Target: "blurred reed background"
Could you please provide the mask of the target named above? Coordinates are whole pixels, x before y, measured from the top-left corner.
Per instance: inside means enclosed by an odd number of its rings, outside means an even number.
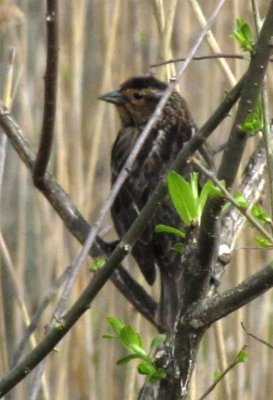
[[[168,0],[60,0],[60,58],[56,134],[50,169],[88,220],[93,221],[109,191],[109,168],[111,147],[119,126],[113,107],[98,101],[97,96],[116,87],[130,76],[152,72],[161,79],[166,79],[176,72],[176,64],[152,69],[149,65],[166,59],[186,56],[208,17],[216,5],[217,1]],[[0,335],[0,374],[4,373],[12,361],[29,320],[52,286],[54,281],[71,262],[81,248],[66,230],[63,224],[47,202],[33,187],[31,177],[8,143],[1,194],[1,248]],[[45,374],[39,399],[74,400],[100,399],[133,400],[144,380],[135,373],[134,365],[116,367],[115,362],[123,353],[115,343],[101,339],[101,334],[108,330],[105,319],[109,315],[119,316],[141,331],[148,345],[155,330],[140,317],[109,282],[98,296],[92,307],[58,346],[60,353],[53,353],[47,358]],[[212,327],[202,343],[192,387],[192,400],[198,398],[213,380],[213,372],[217,369],[223,370],[244,344],[248,343],[249,361],[236,367],[208,398],[216,400],[262,400],[272,398],[273,384],[271,374],[272,350],[256,341],[247,338],[240,325],[241,320],[251,332],[273,344],[271,292]],[[46,41],[45,32],[45,1],[21,0],[12,2],[1,0],[0,5],[0,85],[2,98],[6,85],[11,49],[15,50],[14,73],[14,97],[12,111],[33,147],[37,148],[42,120]],[[204,122],[247,67],[247,62],[239,60],[204,60],[192,62],[184,75],[179,87],[187,101],[198,126]],[[230,37],[236,18],[243,17],[253,26],[251,1],[228,0],[213,26],[212,33],[198,51],[198,55],[241,52]],[[260,252],[244,249],[253,246],[253,231],[247,226],[235,253],[233,265],[226,271],[224,287],[229,287],[259,269],[268,257],[268,251]],[[43,315],[25,351],[29,351],[44,335],[44,327],[48,322],[60,292],[58,292]],[[78,297],[90,278],[89,259],[82,269],[70,300],[70,305]],[[31,375],[12,392],[6,399],[30,399],[32,380]],[[231,118],[227,118],[211,139],[210,144],[214,147],[224,142],[229,132]],[[109,216],[102,228],[108,239],[115,237]],[[257,0],[262,17],[267,9],[268,0]],[[141,281],[138,271],[129,260],[133,273]],[[269,89],[272,93],[272,77],[269,73]],[[249,143],[249,150],[255,142],[252,138]]]

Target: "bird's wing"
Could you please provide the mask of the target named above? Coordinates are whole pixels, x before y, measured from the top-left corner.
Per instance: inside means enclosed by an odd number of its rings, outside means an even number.
[[[143,192],[147,189],[147,182],[139,185],[138,174],[141,169],[139,165],[134,165],[132,170],[119,192],[112,206],[111,211],[113,221],[118,234],[121,239],[131,226],[143,207],[145,203],[143,196]],[[134,245],[132,251],[133,255],[148,283],[153,284],[156,275],[155,268],[155,258],[153,252],[154,250],[152,242],[153,234],[153,229],[151,225],[148,225]],[[119,173],[130,153],[132,147],[139,132],[136,128],[128,128],[121,130],[112,149],[112,184],[115,182]]]

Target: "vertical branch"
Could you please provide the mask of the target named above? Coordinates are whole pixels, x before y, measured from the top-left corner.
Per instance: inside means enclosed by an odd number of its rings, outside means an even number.
[[[46,16],[47,28],[47,58],[45,80],[44,110],[41,137],[36,159],[35,160],[33,171],[33,181],[36,186],[41,189],[44,183],[44,178],[50,157],[53,140],[54,129],[56,110],[57,80],[58,64],[58,0],[47,0],[47,12]],[[29,398],[33,400],[36,399],[43,376],[44,365],[42,363],[38,368],[35,373]]]
[[[47,167],[49,161],[52,145],[55,119],[56,107],[57,78],[58,56],[58,0],[47,0],[47,13],[46,17],[47,25],[47,60],[45,80],[45,89],[44,108],[41,138],[33,172],[33,179],[34,183],[37,187],[41,187]]]

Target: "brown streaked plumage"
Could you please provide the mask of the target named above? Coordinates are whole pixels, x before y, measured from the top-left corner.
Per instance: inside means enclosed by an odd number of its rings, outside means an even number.
[[[166,172],[182,147],[190,138],[195,127],[185,101],[175,90],[171,95],[160,117],[143,146],[133,165],[129,176],[123,185],[112,207],[112,216],[115,227],[120,238],[125,234],[145,204],[161,178]],[[171,249],[178,240],[171,235],[154,233],[154,227],[158,224],[165,224],[179,227],[181,222],[169,200],[165,198],[141,236],[136,242],[132,249],[132,254],[149,284],[153,284],[156,276],[156,266],[160,271],[162,287],[161,305],[165,304],[161,312],[171,314],[177,310],[181,275],[180,266],[181,255]],[[148,121],[165,91],[167,85],[151,76],[131,78],[121,85],[119,89],[102,95],[99,99],[112,103],[116,106],[121,122],[121,128],[113,145],[111,163],[113,184],[130,153],[136,140]],[[160,320],[173,320],[174,315],[160,315]],[[185,175],[189,175],[190,165],[185,170]]]

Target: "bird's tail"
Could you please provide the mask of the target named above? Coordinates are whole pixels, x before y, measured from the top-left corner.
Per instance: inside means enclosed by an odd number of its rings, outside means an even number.
[[[166,331],[172,331],[179,308],[180,297],[181,293],[181,277],[176,273],[171,273],[171,271],[166,271],[166,269],[163,271],[161,271],[161,291],[158,316],[160,325],[163,326]]]
[[[132,249],[132,254],[135,259],[145,278],[147,282],[151,285],[155,282],[156,274],[156,267],[153,254],[151,256],[151,251],[149,247],[144,245],[139,241],[137,241]]]

